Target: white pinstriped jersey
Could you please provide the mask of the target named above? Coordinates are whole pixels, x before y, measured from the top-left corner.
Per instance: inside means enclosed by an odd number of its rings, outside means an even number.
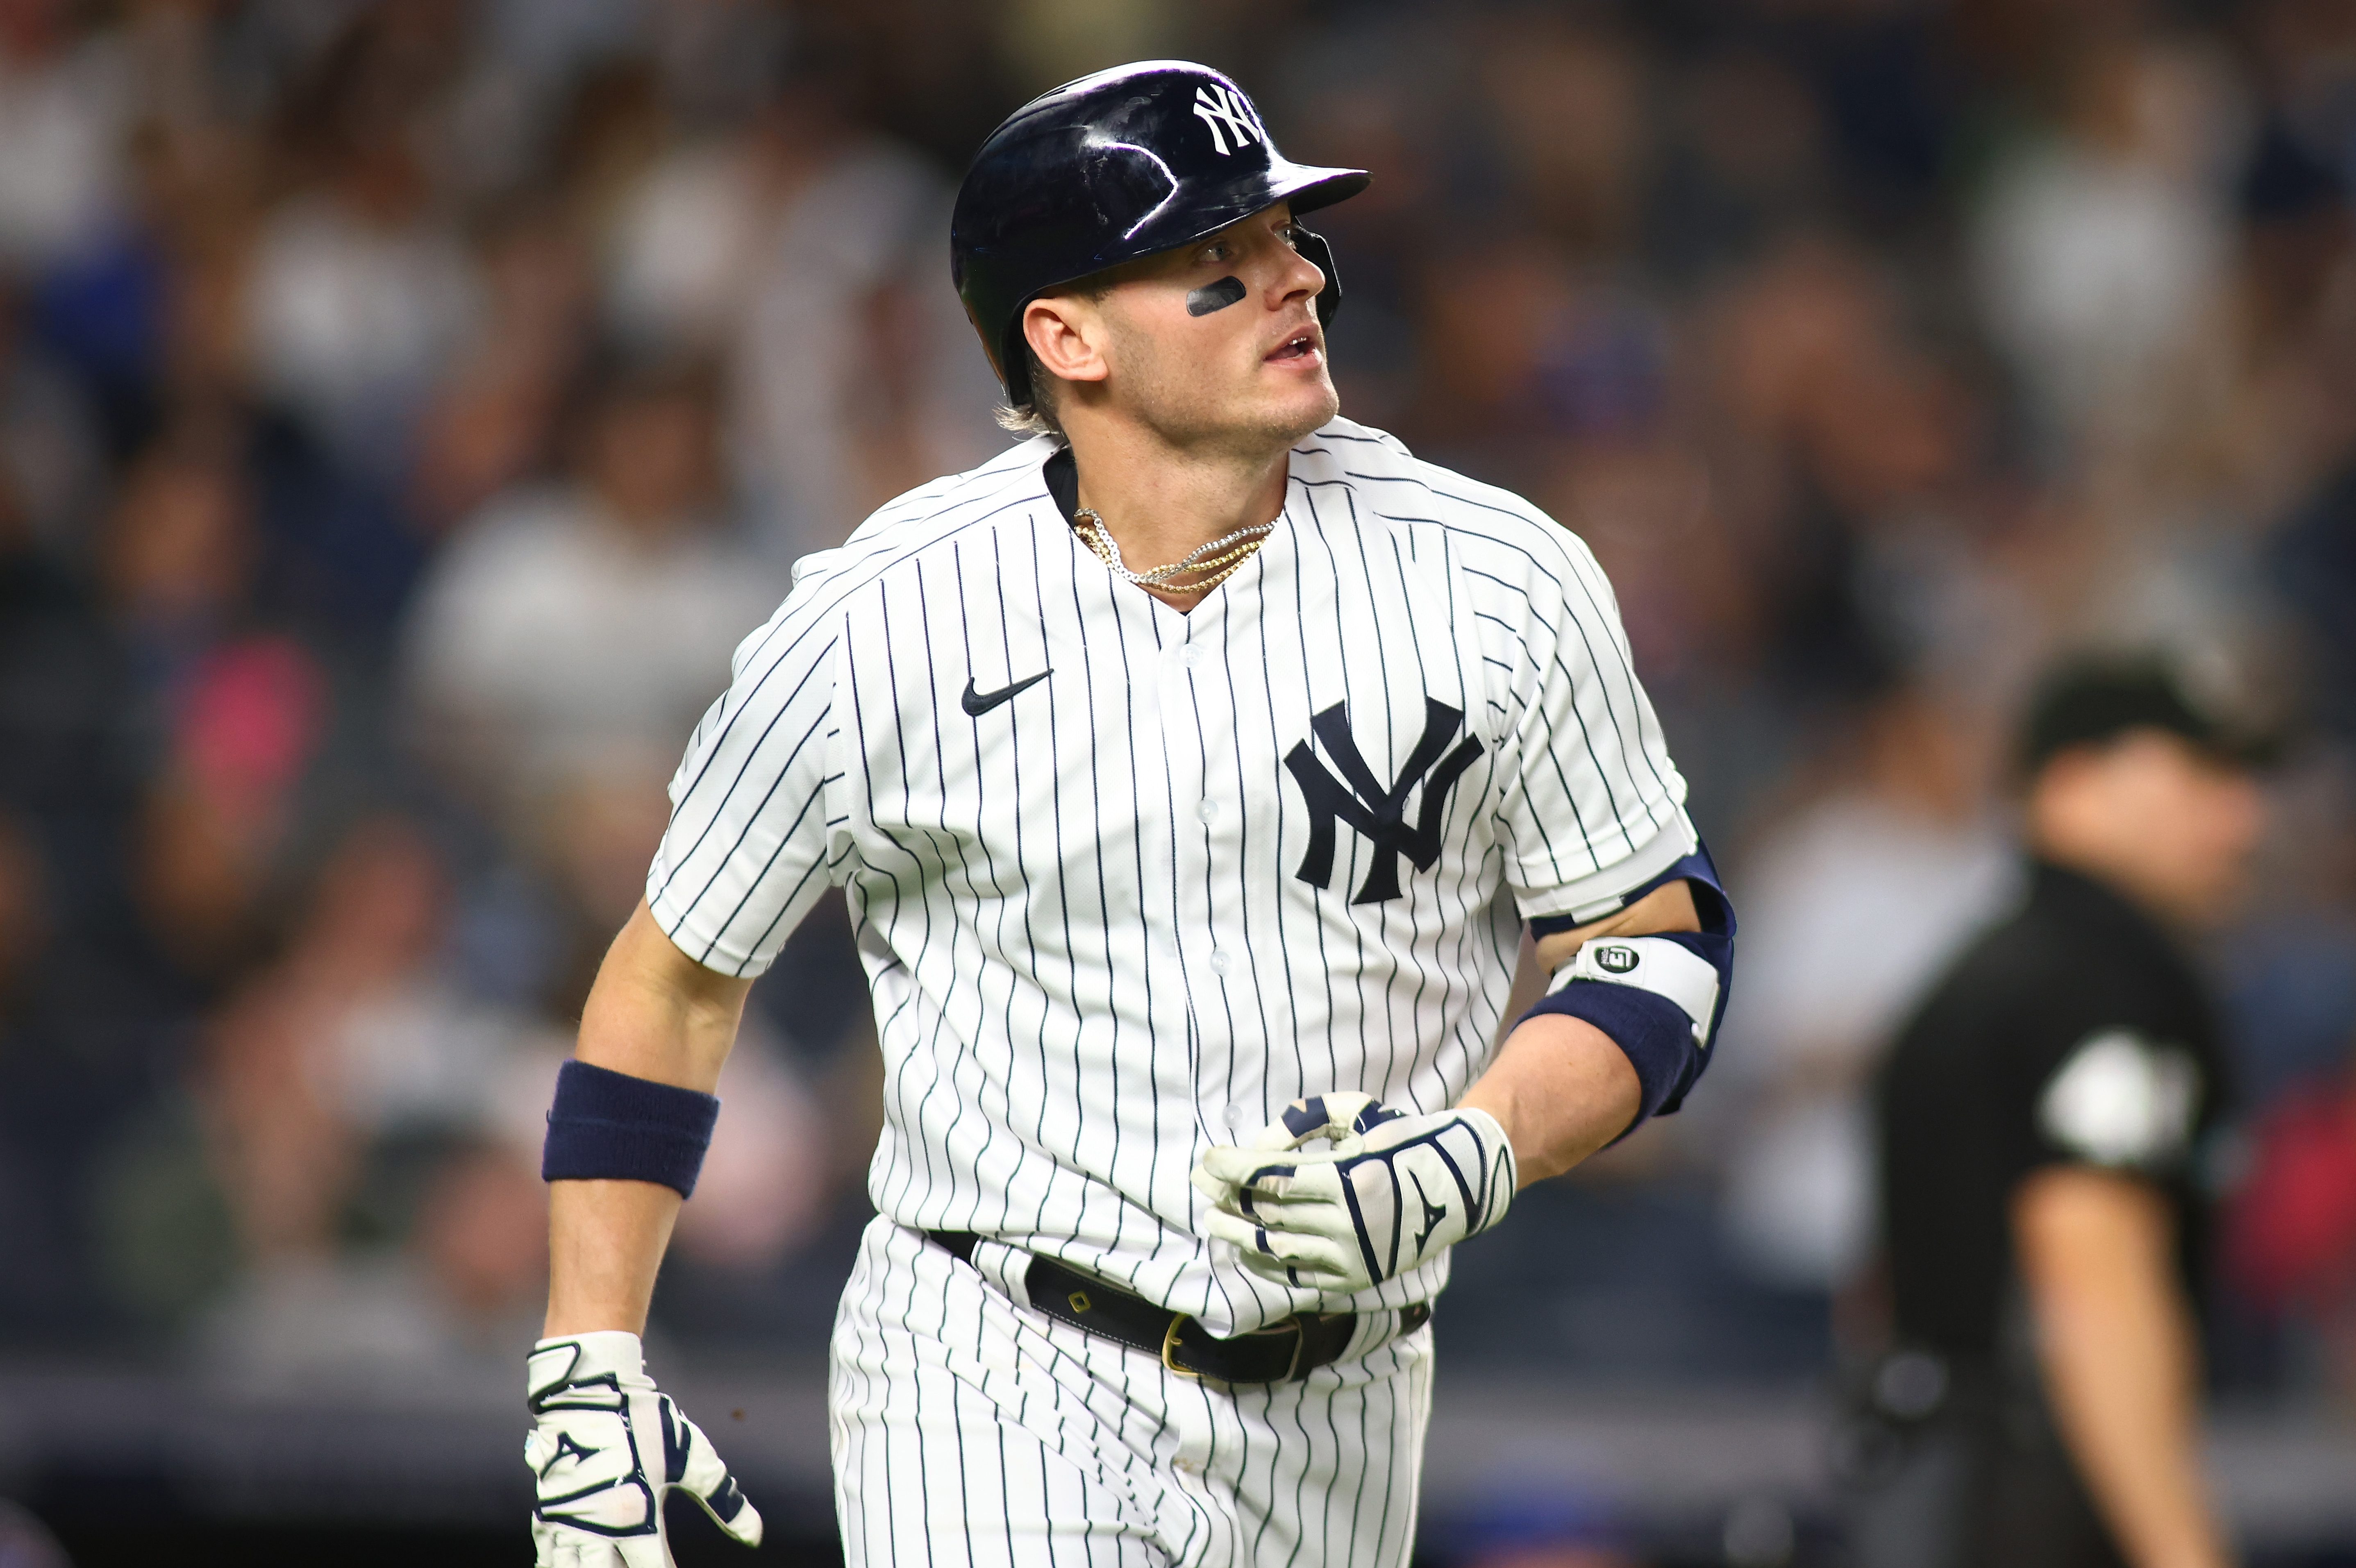
[[[878,1211],[905,1227],[972,1230],[1116,1281],[1225,1335],[1307,1310],[1371,1309],[1430,1298],[1446,1281],[1444,1258],[1346,1302],[1266,1284],[1197,1233],[1203,1200],[1186,1179],[1204,1147],[1248,1139],[1294,1097],[1351,1088],[1423,1112],[1452,1104],[1491,1060],[1525,918],[1604,913],[1695,846],[1679,779],[1633,669],[1609,586],[1583,544],[1521,499],[1415,459],[1389,435],[1338,419],[1294,448],[1283,515],[1262,549],[1188,614],[1113,578],[1071,530],[1042,473],[1055,446],[1044,437],[887,505],[841,548],[806,559],[785,605],[737,651],[732,688],[701,722],[671,787],[675,813],[648,881],[654,917],[691,958],[734,976],[759,973],[829,881],[845,885],[873,988],[886,1072],[884,1130],[869,1177]]]

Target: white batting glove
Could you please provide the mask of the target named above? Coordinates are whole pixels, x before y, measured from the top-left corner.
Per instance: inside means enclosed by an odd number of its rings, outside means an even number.
[[[1396,1111],[1362,1093],[1343,1092],[1295,1102],[1247,1148],[1222,1146],[1208,1150],[1192,1173],[1193,1184],[1214,1202],[1207,1232],[1238,1247],[1244,1265],[1278,1283],[1345,1295],[1387,1281],[1503,1219],[1518,1180],[1512,1148],[1497,1120],[1478,1108],[1417,1115]],[[1323,1137],[1331,1147],[1309,1152],[1301,1146]]]
[[[763,1522],[704,1435],[644,1373],[638,1336],[620,1330],[541,1339],[528,1360],[528,1395],[537,1425],[526,1441],[525,1456],[539,1483],[532,1526],[537,1568],[672,1568],[660,1505],[670,1489],[686,1489],[727,1534],[747,1546],[759,1544]]]

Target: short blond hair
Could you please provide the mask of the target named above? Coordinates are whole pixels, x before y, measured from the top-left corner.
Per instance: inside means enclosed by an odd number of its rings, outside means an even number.
[[[1052,395],[1042,396],[1042,386],[1052,379],[1026,345],[1024,348],[1030,400],[1020,406],[1011,402],[998,408],[994,416],[999,426],[1011,433],[1026,437],[1047,435],[1066,445],[1069,440],[1055,414]]]

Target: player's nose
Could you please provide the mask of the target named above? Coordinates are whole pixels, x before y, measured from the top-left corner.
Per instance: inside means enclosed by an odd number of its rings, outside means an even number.
[[[1322,293],[1326,283],[1325,273],[1304,255],[1288,247],[1280,252],[1282,264],[1275,303],[1280,305],[1297,299],[1310,299]]]

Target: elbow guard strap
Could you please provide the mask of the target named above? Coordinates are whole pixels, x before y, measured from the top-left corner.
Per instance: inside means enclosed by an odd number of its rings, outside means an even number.
[[[1555,1011],[1589,1021],[1614,1040],[1635,1067],[1642,1088],[1642,1111],[1632,1127],[1653,1115],[1675,1111],[1708,1064],[1708,1050],[1730,987],[1736,920],[1706,847],[1697,848],[1628,895],[1623,905],[1674,880],[1687,882],[1703,930],[1589,941],[1556,976],[1547,994],[1525,1017]],[[1551,921],[1532,922],[1533,932],[1541,936],[1569,927]]]
[[[1730,958],[1731,939],[1709,934],[1683,933],[1639,937],[1612,937],[1588,943],[1558,974],[1554,987],[1524,1018],[1556,1012],[1585,1020],[1604,1032],[1625,1053],[1641,1081],[1641,1111],[1631,1128],[1653,1115],[1675,1111],[1706,1064],[1708,1046],[1724,989],[1721,965]]]
[[[573,1059],[562,1066],[548,1122],[541,1172],[543,1179],[634,1179],[671,1187],[684,1198],[692,1194],[721,1104],[714,1095],[625,1074]]]
[[[1685,944],[1694,933],[1600,939],[1585,943],[1568,964],[1557,972],[1549,993],[1558,993],[1574,983],[1585,981],[1632,987],[1667,1000],[1683,1013],[1697,1048],[1706,1048],[1721,987],[1719,967]]]

